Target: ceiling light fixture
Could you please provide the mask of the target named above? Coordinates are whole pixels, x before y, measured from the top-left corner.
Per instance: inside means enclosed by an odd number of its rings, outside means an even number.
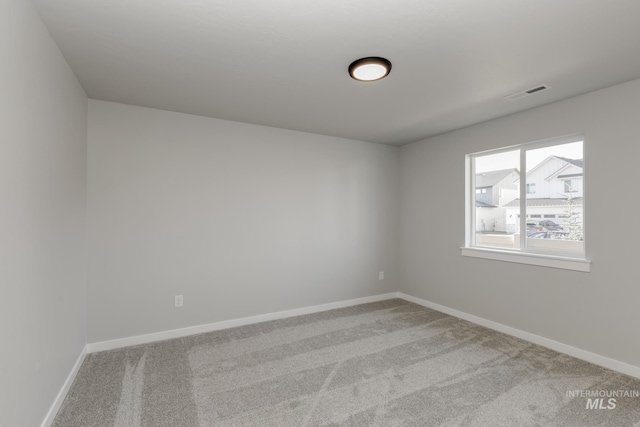
[[[379,80],[385,77],[390,73],[392,66],[391,62],[384,58],[378,57],[365,57],[367,58],[362,58],[355,61],[349,66],[349,73],[352,78],[359,81],[374,81]]]

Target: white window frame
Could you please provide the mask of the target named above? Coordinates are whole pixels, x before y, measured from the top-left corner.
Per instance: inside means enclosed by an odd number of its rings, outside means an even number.
[[[535,183],[527,183],[526,186],[525,193],[528,194],[535,194],[536,192],[536,190]]]
[[[571,179],[564,179],[563,181],[563,185],[564,193],[575,192],[575,189],[574,191],[570,190],[572,181]]]
[[[575,188],[577,183],[583,179],[581,178],[569,178],[563,180],[564,193],[575,193],[579,191],[577,190],[568,190],[567,187],[571,188],[571,186]],[[582,183],[579,185],[583,185]]]
[[[475,223],[476,219],[475,198],[475,158],[480,156],[516,150],[520,150],[520,162],[518,168],[521,172],[520,177],[520,189],[519,199],[521,204],[519,217],[520,225],[519,230],[526,230],[527,215],[522,214],[527,212],[525,208],[526,202],[526,152],[530,150],[581,141],[583,142],[583,163],[585,159],[585,138],[583,134],[573,134],[571,135],[521,144],[469,154],[465,155],[465,245],[460,249],[463,256],[547,267],[564,269],[585,272],[589,272],[591,262],[587,257],[586,220],[586,196],[587,191],[586,180],[586,173],[583,174],[583,209],[582,218],[585,235],[584,246],[584,254],[580,256],[566,256],[534,251],[526,247],[526,238],[520,238],[520,248],[504,249],[476,246]]]

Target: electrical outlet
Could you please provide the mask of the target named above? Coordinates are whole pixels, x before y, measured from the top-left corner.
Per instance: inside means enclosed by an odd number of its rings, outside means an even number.
[[[381,271],[379,273],[379,280],[384,280],[384,273],[385,272]]]
[[[178,295],[174,296],[174,307],[176,308],[183,307],[183,295]]]

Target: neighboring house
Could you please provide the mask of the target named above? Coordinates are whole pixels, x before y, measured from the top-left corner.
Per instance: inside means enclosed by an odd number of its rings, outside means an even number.
[[[571,196],[573,205],[572,209],[578,214],[581,222],[583,207],[583,159],[573,159],[557,156],[550,156],[528,172],[526,176],[527,222],[533,222],[537,223],[543,220],[550,220],[562,225],[566,225],[569,197]],[[519,198],[506,205],[508,224],[513,224],[517,229],[519,225]],[[517,185],[521,184],[518,178]]]
[[[583,160],[578,160],[555,156],[550,156],[526,173],[526,189],[527,199],[566,199],[568,193],[572,193],[575,198],[582,198],[583,194],[582,177],[583,179]]]
[[[515,231],[507,229],[507,213],[503,206],[515,199],[518,195],[518,187],[519,173],[517,169],[513,168],[476,174],[475,180],[476,220],[476,230],[483,232],[489,231],[494,232],[500,232]]]

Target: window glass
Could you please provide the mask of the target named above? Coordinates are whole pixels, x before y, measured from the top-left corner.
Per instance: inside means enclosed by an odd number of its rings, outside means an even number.
[[[545,215],[555,215],[557,219],[537,221],[536,232],[528,232],[526,236],[526,247],[538,251],[554,253],[582,254],[584,250],[582,188],[578,188],[575,184],[579,182],[576,178],[583,174],[582,140],[574,143],[554,145],[535,149],[526,150],[526,180],[528,184],[536,184],[537,193],[527,193],[525,210],[533,218],[540,218]]]
[[[470,155],[471,179],[472,212],[467,215],[470,219],[468,238],[468,246],[504,249],[555,255],[584,256],[584,178],[583,141],[575,137],[570,141],[552,141],[524,144],[513,149],[499,150]]]
[[[497,248],[515,248],[513,236],[518,226],[519,208],[512,209],[507,216],[505,206],[518,198],[519,158],[519,150],[511,151],[475,157],[474,162],[476,194],[475,201],[475,215],[476,245]],[[478,189],[484,190],[479,193]]]

